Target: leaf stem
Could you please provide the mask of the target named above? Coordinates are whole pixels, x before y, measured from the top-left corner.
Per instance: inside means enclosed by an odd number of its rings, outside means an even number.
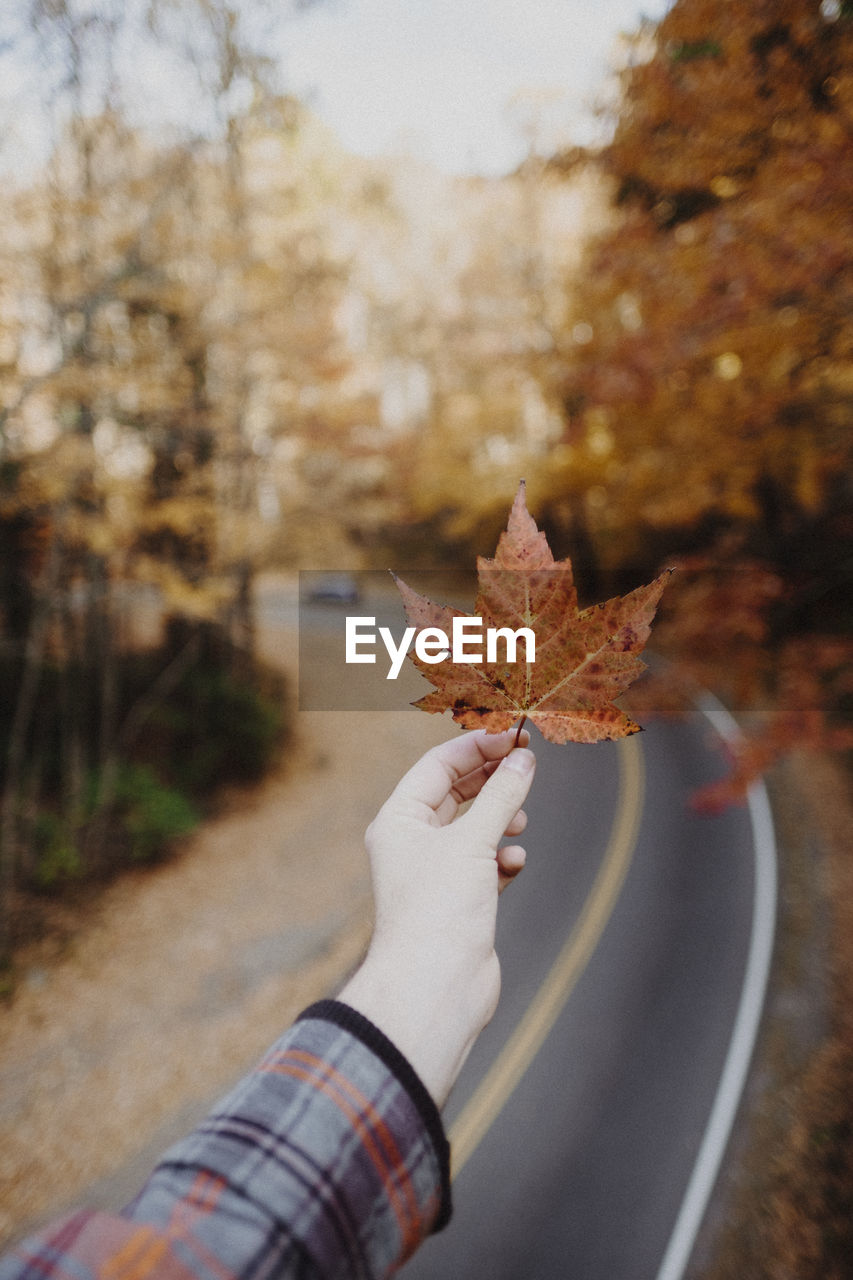
[[[522,730],[524,725],[527,718],[526,715],[523,715],[519,723],[517,731],[515,740],[513,745],[513,749],[519,746],[520,736]]]

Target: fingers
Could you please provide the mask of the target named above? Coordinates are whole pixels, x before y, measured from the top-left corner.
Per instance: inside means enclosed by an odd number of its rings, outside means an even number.
[[[508,886],[524,867],[526,859],[526,853],[523,847],[514,845],[499,848],[497,853],[498,875],[498,889],[500,894]]]
[[[489,776],[512,748],[516,738],[516,729],[511,729],[499,734],[490,734],[484,731],[463,734],[427,752],[406,774],[395,789],[395,796],[406,801],[420,801],[436,811],[451,793],[455,803],[470,799],[478,794]],[[521,733],[521,744],[527,746],[529,735],[526,730]]]
[[[511,729],[505,733],[497,735],[486,735],[482,750],[489,753],[489,758],[485,759],[482,764],[457,779],[452,788],[452,794],[458,801],[466,801],[472,799],[478,794],[488,777],[495,772],[501,761],[516,744],[517,730]],[[518,745],[527,747],[530,740],[530,733],[523,729]],[[500,752],[493,756],[491,752]]]
[[[533,754],[529,749],[521,748],[511,751],[482,786],[469,811],[459,820],[474,830],[476,837],[494,849],[503,835],[516,822],[532,783],[536,760]]]
[[[503,834],[506,837],[514,837],[520,835],[526,828],[528,820],[525,810],[519,810],[509,823],[506,828]]]

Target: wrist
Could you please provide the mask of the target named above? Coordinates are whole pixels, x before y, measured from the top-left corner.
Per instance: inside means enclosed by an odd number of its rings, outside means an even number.
[[[493,953],[488,964],[482,966],[478,981],[472,981],[471,972],[451,963],[412,963],[400,951],[392,956],[372,947],[361,967],[346,984],[338,999],[354,1008],[381,1029],[409,1061],[438,1107],[443,1106],[452,1086],[479,1032],[490,1018],[496,1004],[499,981],[497,957]]]

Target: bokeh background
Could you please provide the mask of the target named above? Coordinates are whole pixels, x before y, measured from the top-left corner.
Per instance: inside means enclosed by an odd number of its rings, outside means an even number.
[[[579,4],[554,17],[548,68],[507,89],[503,141],[493,150],[484,123],[464,146],[365,144],[336,131],[310,83],[325,51],[337,74],[339,120],[359,61],[346,35],[358,5],[250,0],[26,0],[0,16],[0,742],[0,943],[13,987],[15,951],[50,923],[46,902],[162,856],[202,819],[223,785],[262,778],[293,730],[292,680],[263,661],[261,603],[294,587],[298,570],[457,569],[492,551],[520,479],[556,554],[571,557],[585,603],[639,584],[667,564],[678,566],[656,636],[671,664],[665,686],[640,690],[638,706],[671,712],[698,683],[715,689],[739,715],[745,732],[730,778],[701,799],[709,807],[736,801],[750,781],[793,747],[848,754],[851,746],[853,295],[853,6],[845,0],[680,0],[654,18],[610,12],[584,70],[571,35],[599,21]],[[484,28],[468,96],[425,74],[409,81],[411,103],[452,141],[477,114],[495,32]],[[473,49],[477,22],[440,4],[421,32]],[[374,66],[393,63],[393,19],[362,7]],[[363,96],[381,100],[381,85],[365,74]],[[836,1135],[850,1155],[850,1111]]]

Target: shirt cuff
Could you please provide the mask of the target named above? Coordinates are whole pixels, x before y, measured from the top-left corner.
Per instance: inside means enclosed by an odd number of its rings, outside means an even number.
[[[233,1277],[279,1274],[355,1280],[388,1276],[406,1260],[428,1234],[445,1224],[450,1216],[449,1151],[435,1104],[410,1064],[388,1038],[359,1013],[343,1003],[329,1000],[306,1010],[259,1063],[215,1108],[196,1130],[166,1153],[136,1200],[123,1213],[129,1221],[155,1229],[179,1265],[195,1273],[201,1258],[213,1259]]]
[[[452,1214],[450,1174],[450,1148],[439,1111],[431,1095],[408,1060],[380,1028],[358,1011],[340,1000],[324,999],[311,1005],[300,1014],[296,1020],[320,1019],[328,1021],[348,1032],[359,1040],[379,1058],[407,1092],[419,1115],[436,1154],[441,1178],[439,1210],[431,1231],[437,1232],[446,1226]]]

